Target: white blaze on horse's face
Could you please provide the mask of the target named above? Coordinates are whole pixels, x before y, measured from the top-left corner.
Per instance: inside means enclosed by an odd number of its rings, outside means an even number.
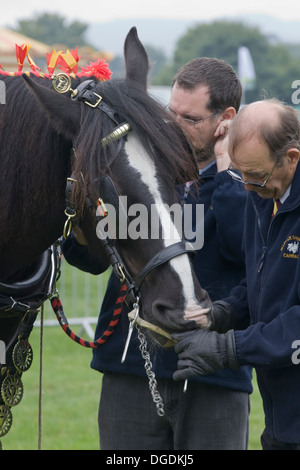
[[[168,210],[166,208],[159,189],[159,184],[155,164],[133,133],[128,136],[125,148],[129,163],[135,171],[139,172],[142,181],[147,187],[154,200],[154,203],[158,209],[159,216],[162,228],[163,242],[165,247],[178,242],[182,239],[176,228]],[[185,300],[184,315],[184,320],[192,320],[202,327],[207,327],[207,316],[205,315],[210,309],[202,309],[196,298],[192,273],[190,262],[187,254],[182,254],[168,261],[176,273],[177,273],[182,284],[182,293]],[[170,238],[169,234],[173,234],[173,239]]]

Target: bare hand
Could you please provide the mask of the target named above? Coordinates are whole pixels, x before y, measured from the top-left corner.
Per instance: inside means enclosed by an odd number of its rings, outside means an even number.
[[[214,137],[218,137],[214,149],[214,153],[215,153],[218,171],[219,172],[227,170],[230,163],[230,158],[227,151],[228,143],[228,131],[230,120],[225,120],[220,122],[215,132]]]

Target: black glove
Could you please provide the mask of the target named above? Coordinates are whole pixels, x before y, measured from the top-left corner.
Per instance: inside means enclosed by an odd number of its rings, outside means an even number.
[[[192,376],[209,374],[223,368],[228,367],[235,369],[240,368],[236,357],[234,331],[230,330],[225,334],[220,334],[216,332],[199,329],[178,334],[173,334],[172,338],[178,342],[175,346],[175,352],[179,355],[178,365],[178,369],[173,375],[174,380],[178,381],[187,379]]]
[[[234,323],[235,319],[234,312],[230,304],[220,300],[213,302],[212,308],[210,314],[211,325],[209,327],[209,331],[216,331],[219,333],[225,333],[234,327]]]

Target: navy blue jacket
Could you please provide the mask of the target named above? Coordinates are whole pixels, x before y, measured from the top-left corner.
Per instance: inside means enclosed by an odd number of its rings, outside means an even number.
[[[289,196],[273,219],[271,217],[273,206],[273,200],[260,198],[256,193],[250,193],[246,209],[244,237],[244,248],[246,260],[246,279],[232,291],[231,297],[226,299],[234,307],[237,317],[237,324],[241,326],[251,325],[241,331],[235,331],[237,357],[240,364],[250,364],[256,368],[259,386],[263,401],[268,433],[280,442],[300,444],[300,382],[299,347],[294,341],[300,341],[300,265],[299,258],[300,236],[300,165],[298,165],[292,184]]]
[[[213,301],[228,296],[232,287],[236,286],[245,275],[241,246],[245,204],[247,195],[242,185],[234,181],[226,172],[216,173],[216,164],[214,164],[202,174],[199,180],[200,190],[200,200],[192,186],[186,200],[188,204],[204,203],[204,247],[198,251],[193,261],[194,269],[202,287],[207,290]],[[117,328],[108,341],[98,349],[93,350],[92,368],[102,372],[108,371],[122,373],[130,373],[145,377],[144,362],[138,349],[139,343],[135,332],[133,333],[126,360],[122,365],[121,358],[128,330],[128,322],[127,315],[123,312],[122,318]],[[229,369],[223,370],[207,376],[193,378],[194,381],[208,383],[250,393],[252,392],[251,377],[251,367],[243,367],[236,371]],[[95,334],[96,338],[102,335],[110,321],[120,286],[113,274],[109,280],[107,288],[101,308],[99,319]],[[156,378],[161,379],[171,379],[174,372],[177,368],[177,356],[173,350],[165,350],[159,348],[151,352],[151,358]],[[78,260],[82,254],[78,255],[76,247],[69,239],[63,249],[67,261],[80,267]],[[85,269],[90,263],[85,259]]]

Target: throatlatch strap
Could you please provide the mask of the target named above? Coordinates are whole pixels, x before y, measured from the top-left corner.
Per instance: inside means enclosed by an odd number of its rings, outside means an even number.
[[[106,342],[111,335],[114,331],[120,319],[122,313],[124,300],[125,302],[127,288],[126,284],[122,284],[120,294],[116,302],[116,303],[112,318],[106,330],[98,340],[94,341],[89,341],[85,340],[77,335],[69,328],[69,324],[67,319],[64,313],[62,304],[58,296],[55,296],[50,299],[51,305],[62,328],[65,332],[71,339],[79,344],[84,347],[91,348],[97,348]]]

